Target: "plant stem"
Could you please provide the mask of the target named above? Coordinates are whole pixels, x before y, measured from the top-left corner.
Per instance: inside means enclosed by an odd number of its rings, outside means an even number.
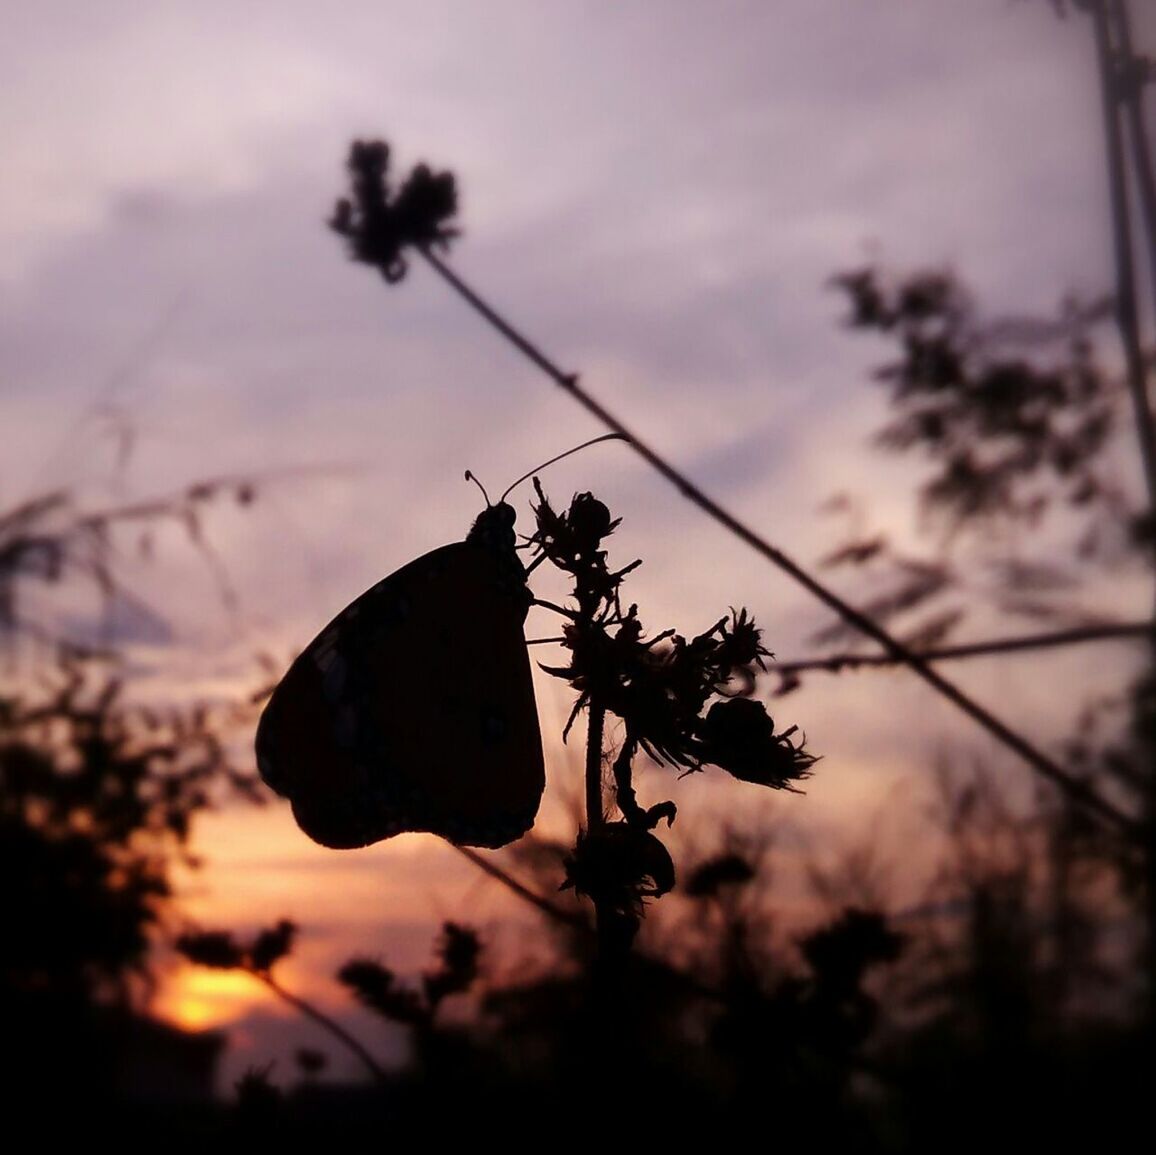
[[[1156,516],[1156,425],[1147,391],[1147,370],[1143,353],[1128,190],[1128,176],[1122,125],[1123,106],[1129,107],[1141,203],[1150,230],[1153,226],[1153,204],[1150,159],[1143,133],[1139,91],[1132,100],[1120,88],[1120,68],[1133,65],[1126,7],[1117,0],[1096,0],[1090,6],[1100,75],[1116,272],[1116,317],[1125,356],[1128,388],[1131,396],[1141,461],[1147,485],[1149,521]],[[1143,787],[1141,833],[1145,858],[1146,888],[1146,930],[1145,963],[1148,992],[1147,1015],[1150,1035],[1156,1031],[1156,775],[1150,767]],[[1156,250],[1151,233],[1148,238],[1150,255]],[[1152,534],[1152,547],[1156,551],[1156,534]]]
[[[613,764],[613,774],[615,782],[615,796],[618,807],[626,821],[633,824],[645,820],[645,814],[637,802],[636,795],[632,781],[632,764],[638,747],[637,742],[628,735]]]
[[[602,762],[605,720],[605,708],[594,698],[587,705],[587,739],[585,769],[586,836],[590,837],[601,830],[605,822],[602,776]],[[597,897],[593,898],[595,918],[595,940],[597,944],[597,956],[595,967],[599,989],[603,992],[611,952],[608,948],[613,912],[606,909],[603,902]]]
[[[1116,59],[1105,0],[1098,0],[1091,8],[1101,83],[1106,153],[1116,273],[1115,310],[1126,362],[1128,387],[1131,395],[1142,466],[1147,486],[1149,510],[1156,509],[1156,423],[1147,397],[1145,368],[1140,333],[1126,165],[1120,115],[1120,100],[1116,75]]]
[[[279,984],[268,971],[250,969],[249,973],[265,984],[268,988],[286,1003],[316,1022],[342,1042],[364,1065],[376,1081],[385,1082],[388,1078],[387,1072],[380,1066],[364,1046],[338,1023],[301,998],[293,994]]]
[[[504,869],[469,847],[454,846],[464,857],[484,872],[503,884],[515,894],[551,918],[563,924],[581,929],[588,928],[588,923],[580,914],[564,909],[517,879]]]
[[[1141,639],[1151,635],[1155,627],[1150,623],[1122,623],[1105,626],[1082,627],[1070,630],[991,640],[919,651],[919,656],[926,661],[940,661],[993,655],[1028,650],[1033,650],[1120,639]],[[822,670],[833,672],[864,667],[882,667],[896,664],[896,658],[889,653],[841,653],[828,656],[790,661],[776,661],[773,668],[775,673],[785,675],[812,670]]]
[[[1132,150],[1133,168],[1146,237],[1149,266],[1149,288],[1152,307],[1156,311],[1156,174],[1154,170],[1149,130],[1145,120],[1144,81],[1134,79],[1131,73],[1143,67],[1144,62],[1135,53],[1132,44],[1130,18],[1127,4],[1122,0],[1114,0],[1113,11],[1122,66],[1130,74],[1122,97]]]
[[[597,702],[592,700],[588,707],[587,741],[585,771],[585,802],[588,833],[594,833],[603,825],[604,817],[602,775],[602,760],[605,718],[605,709]]]

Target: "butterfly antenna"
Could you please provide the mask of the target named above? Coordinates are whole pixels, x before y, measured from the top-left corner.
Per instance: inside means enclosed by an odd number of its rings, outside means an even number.
[[[543,469],[552,464],[581,450],[597,443],[612,440],[630,440],[622,433],[609,433],[589,440],[562,453],[544,462],[534,469],[528,472],[511,484],[502,495],[499,501],[504,501],[505,497],[518,485]]]
[[[466,470],[464,476],[466,480],[474,482],[481,491],[488,507],[490,507],[492,504],[484,487],[478,479],[470,470]]]

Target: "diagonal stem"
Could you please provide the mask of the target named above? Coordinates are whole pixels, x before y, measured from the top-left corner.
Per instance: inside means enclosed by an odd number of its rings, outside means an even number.
[[[466,302],[567,393],[614,432],[620,433],[643,459],[676,486],[685,497],[809,591],[853,627],[877,641],[898,663],[904,664],[1043,776],[1091,811],[1132,835],[1137,831],[1136,821],[1069,772],[936,671],[930,664],[865,615],[844,601],[784,554],[729,513],[624,426],[622,422],[580,386],[577,374],[566,374],[467,285],[428,245],[418,249],[430,265]]]
[[[550,918],[560,923],[581,929],[587,928],[586,920],[580,915],[561,907],[520,881],[507,871],[486,857],[468,847],[454,844],[454,848],[460,852],[465,858],[491,877],[503,884],[515,894]]]
[[[286,1003],[313,1020],[336,1037],[363,1063],[375,1080],[385,1082],[388,1078],[387,1072],[382,1068],[364,1046],[337,1022],[306,1001],[280,985],[267,970],[252,969],[248,971]]]

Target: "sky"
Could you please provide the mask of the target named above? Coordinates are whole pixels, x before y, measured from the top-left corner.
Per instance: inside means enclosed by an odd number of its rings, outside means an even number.
[[[915,541],[914,464],[882,456],[869,440],[887,414],[869,373],[889,352],[879,340],[847,331],[831,275],[875,259],[897,269],[948,265],[962,274],[988,313],[1049,313],[1067,292],[1095,296],[1112,282],[1096,75],[1087,24],[1039,0],[546,1],[143,3],[6,3],[0,63],[5,172],[0,181],[0,505],[63,486],[92,506],[173,493],[204,477],[253,478],[257,502],[212,510],[205,523],[217,569],[174,527],[160,532],[153,560],[125,568],[143,605],[117,623],[144,691],[225,697],[255,684],[258,653],[284,665],[341,606],[409,559],[463,535],[482,504],[467,468],[494,493],[543,460],[605,430],[491,332],[423,266],[394,288],[348,258],[324,222],[344,187],[343,159],[352,138],[387,138],[399,173],[420,160],[457,174],[462,204],[452,266],[655,449],[793,559],[813,567],[845,531],[823,502],[845,492],[900,541]],[[350,1013],[331,973],[350,953],[369,953],[408,973],[423,965],[440,921],[469,916],[497,938],[522,915],[514,900],[435,838],[408,835],[357,853],[315,848],[274,801],[209,816],[196,833],[207,867],[182,883],[189,917],[244,932],[292,916],[304,936],[284,975],[337,1015]],[[781,725],[798,724],[822,759],[804,794],[767,798],[711,776],[645,782],[707,828],[736,813],[785,835],[794,855],[823,857],[864,839],[918,848],[934,760],[993,756],[993,747],[948,705],[901,672],[812,680],[771,709]],[[625,447],[611,442],[550,467],[542,481],[559,504],[589,488],[623,518],[611,559],[645,561],[630,583],[646,624],[695,634],[735,605],[749,606],[779,658],[802,657],[829,616],[805,592],[707,519]],[[161,1010],[190,1027],[243,1019],[225,1074],[319,1041],[244,977],[178,970],[162,985]],[[1053,720],[1087,688],[1088,654],[1051,657],[1046,680],[1005,661],[953,668],[950,674],[1043,743],[1055,741]],[[556,739],[570,703],[544,676],[537,685],[551,779],[543,821],[564,830],[578,755]],[[1156,45],[1156,6],[1136,3],[1136,41]],[[897,856],[897,888],[917,894],[921,870]],[[1127,653],[1099,647],[1095,668],[1125,674]],[[1140,586],[1115,591],[1113,608],[1145,612]],[[855,602],[854,574],[831,574],[832,585]],[[1121,452],[1120,478],[1135,485],[1136,462]],[[528,489],[520,489],[520,529],[529,525]],[[804,898],[787,886],[780,899],[787,912]],[[1013,781],[1031,777],[1004,757]]]

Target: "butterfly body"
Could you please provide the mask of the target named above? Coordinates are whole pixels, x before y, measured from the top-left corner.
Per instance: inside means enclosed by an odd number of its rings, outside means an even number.
[[[295,660],[274,691],[257,726],[256,746],[259,772],[270,787],[290,799],[298,825],[316,842],[334,848],[361,847],[406,831],[431,832],[463,845],[499,847],[519,837],[534,823],[544,784],[544,767],[531,670],[522,627],[531,601],[523,568],[514,550],[514,509],[502,502],[482,512],[466,539],[431,551],[375,584],[336,616]]]

